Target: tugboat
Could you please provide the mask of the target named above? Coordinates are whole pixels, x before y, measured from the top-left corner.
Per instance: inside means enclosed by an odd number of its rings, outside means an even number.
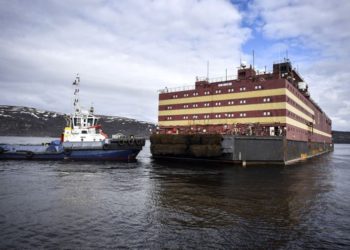
[[[81,109],[79,98],[79,92],[80,78],[78,74],[73,84],[75,86],[74,95],[74,111],[67,121],[67,125],[61,135],[61,140],[55,140],[48,144],[42,145],[4,144],[0,144],[0,159],[15,159],[38,160],[100,160],[133,162],[140,151],[145,144],[145,138],[130,136],[129,137],[119,134],[115,135],[110,138],[102,131],[102,127],[98,124],[99,118],[95,116],[93,106],[88,110]]]

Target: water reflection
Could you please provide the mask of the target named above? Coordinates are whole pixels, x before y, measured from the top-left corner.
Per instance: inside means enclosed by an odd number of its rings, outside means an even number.
[[[158,220],[168,227],[181,228],[180,232],[186,230],[197,230],[214,229],[220,232],[221,237],[226,237],[236,242],[236,246],[245,247],[248,240],[250,247],[272,246],[270,247],[284,246],[289,241],[297,241],[302,235],[310,238],[314,230],[323,226],[317,224],[310,228],[305,223],[313,216],[318,213],[322,213],[328,208],[323,204],[323,200],[334,188],[332,183],[333,177],[330,167],[330,156],[318,159],[301,164],[284,168],[271,166],[242,168],[229,166],[212,165],[176,164],[154,163],[150,176],[152,183],[152,201],[158,209]],[[194,236],[191,232],[189,237]]]

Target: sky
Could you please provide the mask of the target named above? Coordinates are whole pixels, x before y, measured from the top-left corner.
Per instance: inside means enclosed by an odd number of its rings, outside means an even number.
[[[80,99],[84,107],[94,106],[96,114],[121,116],[157,123],[159,89],[194,85],[196,76],[206,76],[209,61],[209,77],[220,77],[226,75],[235,75],[241,59],[251,64],[254,49],[254,68],[272,70],[272,63],[288,57],[307,83],[312,97],[332,119],[334,130],[350,131],[350,10],[350,0],[327,1],[323,0],[252,0],[248,1],[204,0],[77,0],[73,1],[55,0],[0,0],[0,105],[26,106],[58,112],[71,113],[73,101],[73,81],[78,72],[81,79]]]

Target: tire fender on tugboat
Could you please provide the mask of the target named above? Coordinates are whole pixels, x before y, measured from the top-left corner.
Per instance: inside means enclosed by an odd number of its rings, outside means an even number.
[[[69,156],[72,152],[73,151],[69,148],[65,148],[64,150],[64,154],[67,156]]]
[[[34,153],[32,151],[28,151],[26,154],[26,158],[29,159],[31,159],[33,157]]]

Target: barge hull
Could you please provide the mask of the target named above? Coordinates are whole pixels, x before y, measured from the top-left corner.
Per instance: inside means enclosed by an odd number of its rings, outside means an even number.
[[[294,141],[286,139],[284,136],[269,136],[265,137],[257,136],[246,136],[226,135],[214,134],[210,135],[206,134],[186,135],[158,135],[151,135],[151,150],[153,158],[158,159],[202,160],[238,164],[272,164],[287,165],[316,156],[333,151],[333,145],[329,143]]]

